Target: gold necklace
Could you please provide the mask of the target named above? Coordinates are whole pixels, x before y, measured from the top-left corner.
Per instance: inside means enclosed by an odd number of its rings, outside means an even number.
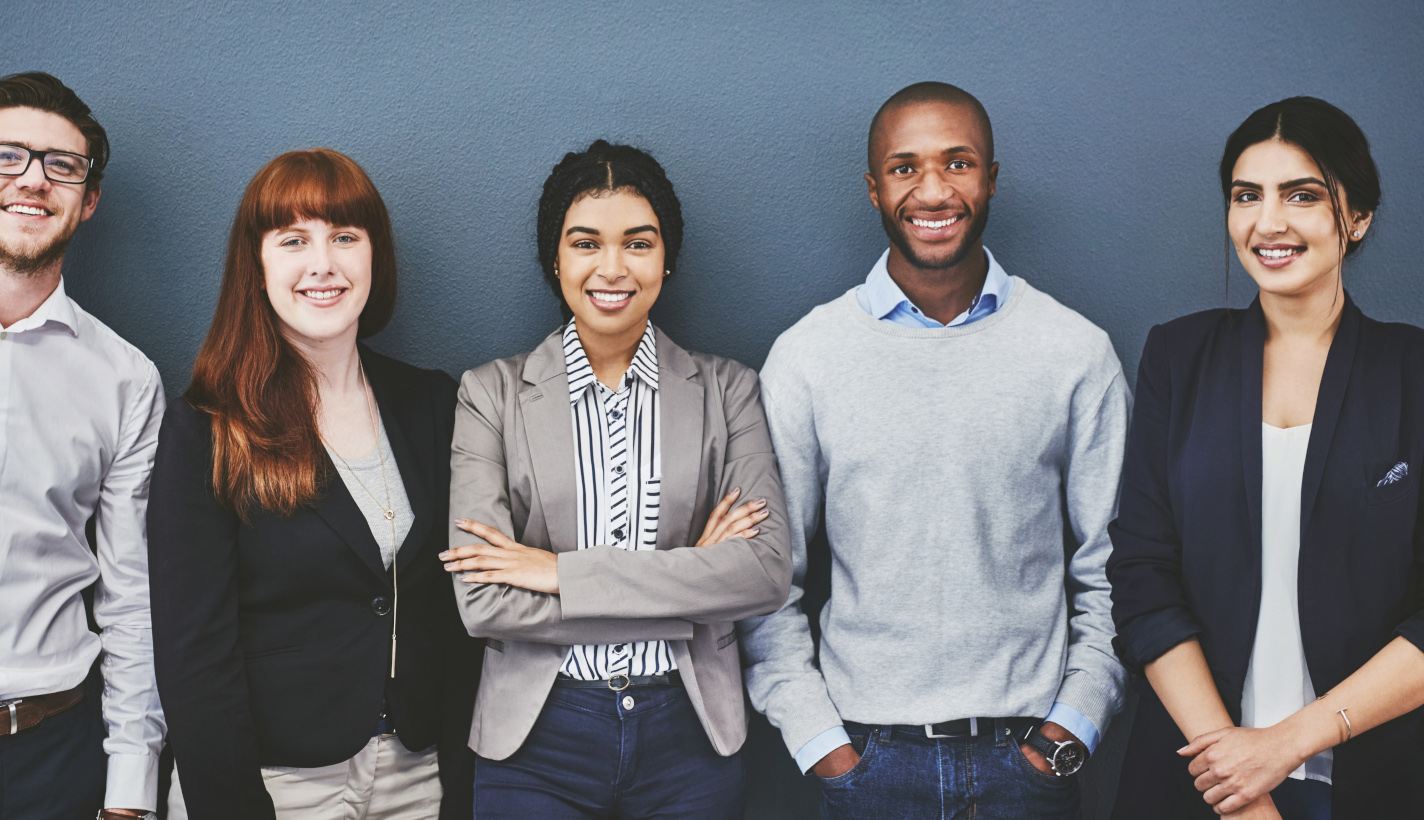
[[[391,497],[379,427],[374,407],[374,390],[367,396],[368,381],[364,374],[364,364],[358,360],[359,379],[375,439],[376,450],[380,464],[382,481],[386,498],[384,506],[371,491],[336,449],[323,439],[329,449],[379,508],[391,526],[392,554],[391,566],[393,586],[391,655],[390,677],[395,678],[396,658],[398,603],[399,592],[396,553],[400,546],[397,542],[395,515]]]

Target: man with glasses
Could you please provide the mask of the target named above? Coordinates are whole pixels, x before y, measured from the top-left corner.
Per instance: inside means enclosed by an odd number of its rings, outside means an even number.
[[[158,371],[145,356],[67,297],[60,274],[66,247],[76,228],[96,210],[109,145],[104,131],[73,91],[46,73],[26,73],[0,78],[0,818],[118,818],[151,816],[157,801],[158,757],[165,731],[153,673],[145,522],[148,482],[165,403]],[[82,596],[91,587],[93,633]]]

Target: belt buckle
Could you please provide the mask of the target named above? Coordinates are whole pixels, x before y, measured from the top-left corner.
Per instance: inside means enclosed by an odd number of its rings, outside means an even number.
[[[609,677],[607,683],[609,689],[616,692],[621,692],[628,688],[631,684],[631,678],[628,674],[622,673],[617,673]],[[622,678],[622,686],[615,685],[615,681]]]
[[[949,734],[935,734],[933,730],[933,724],[924,724],[925,736],[930,739],[945,739],[957,737],[957,735]],[[969,737],[977,737],[979,733],[978,721],[977,717],[969,717],[970,727]]]
[[[9,735],[18,734],[19,728],[19,723],[17,711],[17,705],[24,702],[24,698],[14,698],[16,699],[0,700],[0,708],[4,708],[8,710],[10,725]]]

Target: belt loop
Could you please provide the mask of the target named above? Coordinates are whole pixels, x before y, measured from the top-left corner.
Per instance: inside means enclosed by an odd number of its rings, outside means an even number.
[[[4,702],[8,709],[10,721],[10,735],[18,734],[19,728],[19,724],[17,712],[17,705],[24,701],[21,699],[13,699]]]
[[[978,717],[970,717],[970,737],[978,737],[979,733],[978,721]]]

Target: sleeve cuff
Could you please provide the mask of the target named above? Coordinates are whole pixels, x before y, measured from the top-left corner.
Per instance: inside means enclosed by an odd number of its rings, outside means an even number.
[[[1046,722],[1052,722],[1061,726],[1083,742],[1087,748],[1090,756],[1094,753],[1101,739],[1099,730],[1092,721],[1076,709],[1061,702],[1056,702],[1052,707],[1046,718]]]
[[[1201,627],[1185,609],[1175,607],[1145,614],[1122,625],[1114,643],[1125,666],[1140,674],[1145,665],[1152,662],[1177,645],[1201,633]]]
[[[833,750],[851,742],[848,734],[842,725],[837,725],[817,735],[801,747],[794,755],[795,762],[804,776],[814,765]]]
[[[118,808],[157,811],[158,772],[159,760],[157,756],[145,754],[109,754],[108,761],[104,808]]]

